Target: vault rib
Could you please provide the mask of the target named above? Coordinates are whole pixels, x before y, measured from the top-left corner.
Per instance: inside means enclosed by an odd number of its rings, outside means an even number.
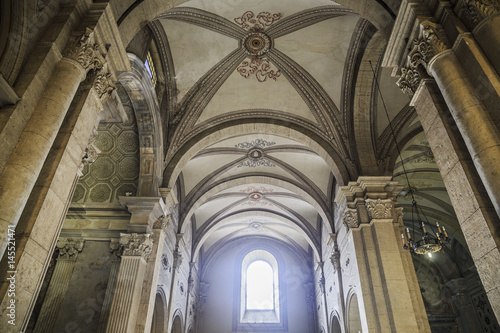
[[[233,22],[213,13],[196,8],[186,7],[177,7],[171,9],[157,18],[161,19],[174,20],[196,25],[201,27],[238,40],[243,39],[248,32]]]

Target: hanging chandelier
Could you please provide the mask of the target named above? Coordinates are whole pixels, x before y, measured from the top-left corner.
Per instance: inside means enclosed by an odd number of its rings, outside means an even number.
[[[389,115],[371,62],[369,61],[373,73],[373,77],[378,89],[390,127],[392,135],[399,157],[406,180],[407,184],[408,192],[411,196],[412,202],[412,228],[406,227],[405,232],[401,234],[403,245],[403,249],[408,250],[413,254],[427,255],[432,258],[432,253],[438,252],[443,248],[445,243],[449,243],[450,240],[444,226],[440,226],[438,222],[435,226],[430,223],[424,213],[421,207],[418,205],[414,195],[415,189],[411,186],[404,162]],[[415,236],[415,225],[421,230],[421,239],[417,240]]]
[[[408,250],[412,253],[425,255],[426,254],[430,257],[432,257],[432,253],[438,252],[444,247],[444,243],[449,243],[450,240],[444,226],[441,227],[437,222],[435,227],[429,222],[421,208],[417,203],[413,195],[405,169],[405,175],[412,194],[412,230],[408,227],[406,227],[406,237],[404,233],[401,234],[403,245],[403,249]],[[420,240],[415,240],[415,223],[421,231],[422,235]]]

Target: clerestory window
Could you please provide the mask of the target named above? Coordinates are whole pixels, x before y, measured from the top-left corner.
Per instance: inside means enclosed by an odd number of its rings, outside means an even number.
[[[257,260],[248,265],[246,276],[247,276],[246,283],[246,310],[274,310],[274,280],[273,269],[268,262],[261,260]]]
[[[283,290],[284,286],[280,286],[280,274],[278,262],[275,256],[266,250],[258,249],[246,253],[241,258],[238,267],[238,282],[239,288],[238,292],[239,300],[237,301],[239,304],[237,316],[235,319],[236,330],[244,329],[248,331],[282,331],[287,327],[286,318],[284,314],[283,302],[284,296]]]

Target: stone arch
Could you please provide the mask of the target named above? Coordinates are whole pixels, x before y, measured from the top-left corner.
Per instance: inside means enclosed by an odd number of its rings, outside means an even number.
[[[346,184],[352,177],[345,166],[343,161],[333,150],[328,143],[318,138],[317,140],[313,139],[315,135],[304,130],[305,134],[298,130],[287,127],[285,124],[277,124],[277,121],[269,121],[264,123],[236,124],[227,123],[219,125],[220,130],[209,133],[204,132],[194,138],[193,142],[179,151],[168,163],[163,175],[165,187],[174,187],[176,179],[184,167],[192,157],[205,148],[222,140],[236,136],[250,134],[272,134],[300,142],[305,144],[323,158],[330,168],[338,184],[342,185]]]
[[[251,216],[264,216],[273,219],[281,221],[291,225],[296,228],[303,232],[304,236],[311,247],[312,250],[318,260],[320,257],[320,253],[319,244],[315,244],[310,235],[303,227],[299,226],[293,222],[284,217],[276,215],[272,213],[262,212],[257,213],[253,212],[252,211]],[[210,236],[211,232],[215,226],[215,225],[208,228],[204,232],[199,238],[193,245],[193,252],[192,256],[194,261],[196,261],[199,252],[205,240]],[[230,216],[218,222],[217,225],[223,223],[229,218],[235,218],[238,214],[235,216]],[[239,214],[248,214],[245,211]]]
[[[346,308],[347,308],[347,333],[355,333],[362,332],[361,316],[360,314],[358,298],[356,293],[352,292],[349,296]]]
[[[340,323],[340,318],[339,314],[335,311],[334,310],[331,314],[330,327],[330,333],[342,333],[342,327]]]
[[[183,331],[182,313],[181,313],[180,309],[177,309],[174,313],[172,317],[172,325],[170,333],[182,333]]]
[[[304,250],[295,248],[289,244],[273,238],[265,236],[254,236],[247,240],[248,244],[246,248],[249,253],[253,248],[271,249],[270,253],[274,254],[277,247],[288,251],[299,261],[300,265],[305,268],[309,267],[309,255]],[[241,245],[241,242],[244,237],[239,237],[233,239],[226,243],[216,246],[208,251],[206,256],[204,258],[205,263],[200,273],[200,280],[205,280],[210,275],[213,268],[213,263],[217,258],[220,252],[224,250],[229,251]],[[278,261],[282,259],[281,255],[279,255]],[[271,243],[272,247],[269,247]]]
[[[166,297],[164,292],[162,288],[158,288],[155,299],[153,314],[151,328],[151,333],[162,333],[166,331],[166,313],[167,307]]]
[[[129,53],[128,55],[132,68],[131,72],[126,72],[119,75],[119,81],[131,98],[132,104],[136,117],[139,134],[140,154],[140,170],[137,196],[155,196],[159,195],[158,190],[161,184],[163,159],[163,130],[161,126],[160,110],[158,105],[155,91],[150,78],[142,61],[136,56]]]
[[[301,196],[311,205],[316,209],[324,221],[330,221],[332,218],[331,214],[322,206],[319,200],[311,195],[303,189],[291,183],[272,177],[258,176],[260,177],[245,177],[231,180],[218,185],[207,191],[197,200],[193,204],[186,216],[184,220],[188,220],[192,212],[193,212],[198,208],[209,198],[226,189],[251,182],[260,183],[266,183],[266,184],[278,186],[291,191]],[[181,233],[185,232],[187,225],[182,221],[180,230]],[[328,232],[333,232],[330,225],[327,223]]]

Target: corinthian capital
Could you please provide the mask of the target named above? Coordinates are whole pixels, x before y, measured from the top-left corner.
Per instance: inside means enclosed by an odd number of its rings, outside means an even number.
[[[392,210],[393,204],[392,200],[389,199],[385,200],[379,199],[376,200],[372,199],[366,199],[366,204],[368,212],[370,219],[385,219],[392,218]]]
[[[99,98],[103,99],[109,96],[116,88],[112,80],[112,76],[109,72],[107,62],[98,69],[94,83],[94,88],[98,94]]]
[[[82,35],[73,39],[74,40],[70,41],[63,54],[67,58],[72,59],[76,61],[87,71],[91,69],[102,68],[102,62],[100,58],[99,49],[99,45],[96,43],[93,29],[87,27]]]
[[[122,256],[141,256],[147,261],[151,253],[154,240],[150,239],[150,234],[141,234],[133,233],[131,234],[121,234],[120,243],[123,247],[123,252]]]
[[[415,92],[422,78],[422,73],[424,73],[430,60],[436,55],[443,51],[450,48],[450,44],[441,26],[431,21],[423,21],[421,24],[421,32],[419,37],[413,41],[413,49],[409,52],[406,67],[401,68],[401,74],[398,79],[397,84],[402,90],[405,93],[411,95]]]
[[[170,224],[170,215],[165,216],[167,217],[163,216],[159,217],[153,224],[153,229],[160,229],[164,231],[166,231],[166,230]]]
[[[56,247],[59,251],[58,260],[72,260],[76,261],[78,254],[83,250],[84,242],[82,239],[60,238],[57,243]]]
[[[343,223],[346,227],[348,231],[351,228],[355,228],[359,227],[360,224],[358,219],[358,215],[356,209],[346,208],[346,209],[342,218]]]

